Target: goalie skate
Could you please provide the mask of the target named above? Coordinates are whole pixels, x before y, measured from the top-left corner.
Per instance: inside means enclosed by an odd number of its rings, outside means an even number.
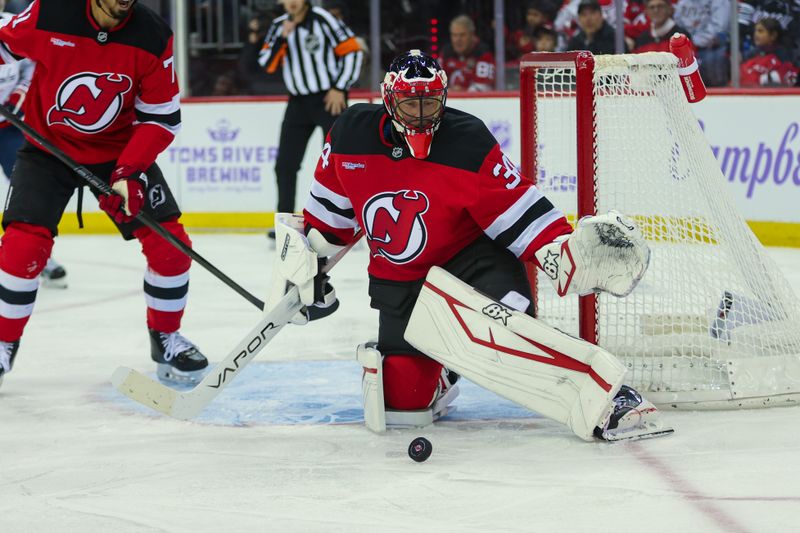
[[[673,428],[664,426],[657,408],[651,403],[630,387],[623,385],[618,392],[614,399],[614,410],[606,421],[603,427],[595,428],[594,435],[599,439],[607,441],[634,440],[653,438],[670,434],[674,432]]]

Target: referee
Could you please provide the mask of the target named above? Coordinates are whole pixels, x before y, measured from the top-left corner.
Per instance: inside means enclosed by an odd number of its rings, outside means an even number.
[[[282,0],[286,13],[272,21],[257,61],[269,73],[274,73],[281,65],[284,82],[290,94],[281,129],[276,169],[278,191],[277,212],[294,212],[297,175],[310,138],[316,126],[322,128],[325,136],[337,117],[347,106],[347,90],[359,77],[363,58],[363,54],[351,30],[325,10],[311,6],[307,0]],[[270,237],[274,239],[274,231],[269,232]]]

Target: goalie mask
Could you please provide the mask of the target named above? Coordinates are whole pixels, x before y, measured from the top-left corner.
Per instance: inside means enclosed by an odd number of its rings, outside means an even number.
[[[418,50],[412,50],[399,56],[393,60],[381,85],[381,90],[383,102],[395,128],[404,138],[413,157],[424,160],[429,154],[433,135],[438,128],[444,115],[447,91],[447,76],[435,59],[429,55]]]

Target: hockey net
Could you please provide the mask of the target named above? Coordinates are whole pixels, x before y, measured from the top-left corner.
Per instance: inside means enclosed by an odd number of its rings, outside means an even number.
[[[800,402],[800,304],[786,280],[737,211],[718,164],[682,91],[675,57],[664,52],[635,55],[593,56],[587,52],[525,55],[521,63],[522,170],[572,219],[613,209],[635,218],[652,249],[650,268],[633,294],[621,299],[606,295],[559,298],[541,272],[535,284],[537,316],[562,330],[598,344],[617,355],[629,368],[628,383],[661,406],[696,408],[721,408],[795,404]]]

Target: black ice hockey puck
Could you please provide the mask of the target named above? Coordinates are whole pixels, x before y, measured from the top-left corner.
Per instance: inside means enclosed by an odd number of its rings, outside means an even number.
[[[410,458],[417,462],[424,462],[429,458],[432,452],[432,445],[430,441],[423,437],[416,437],[410,444],[408,448],[408,454]]]

